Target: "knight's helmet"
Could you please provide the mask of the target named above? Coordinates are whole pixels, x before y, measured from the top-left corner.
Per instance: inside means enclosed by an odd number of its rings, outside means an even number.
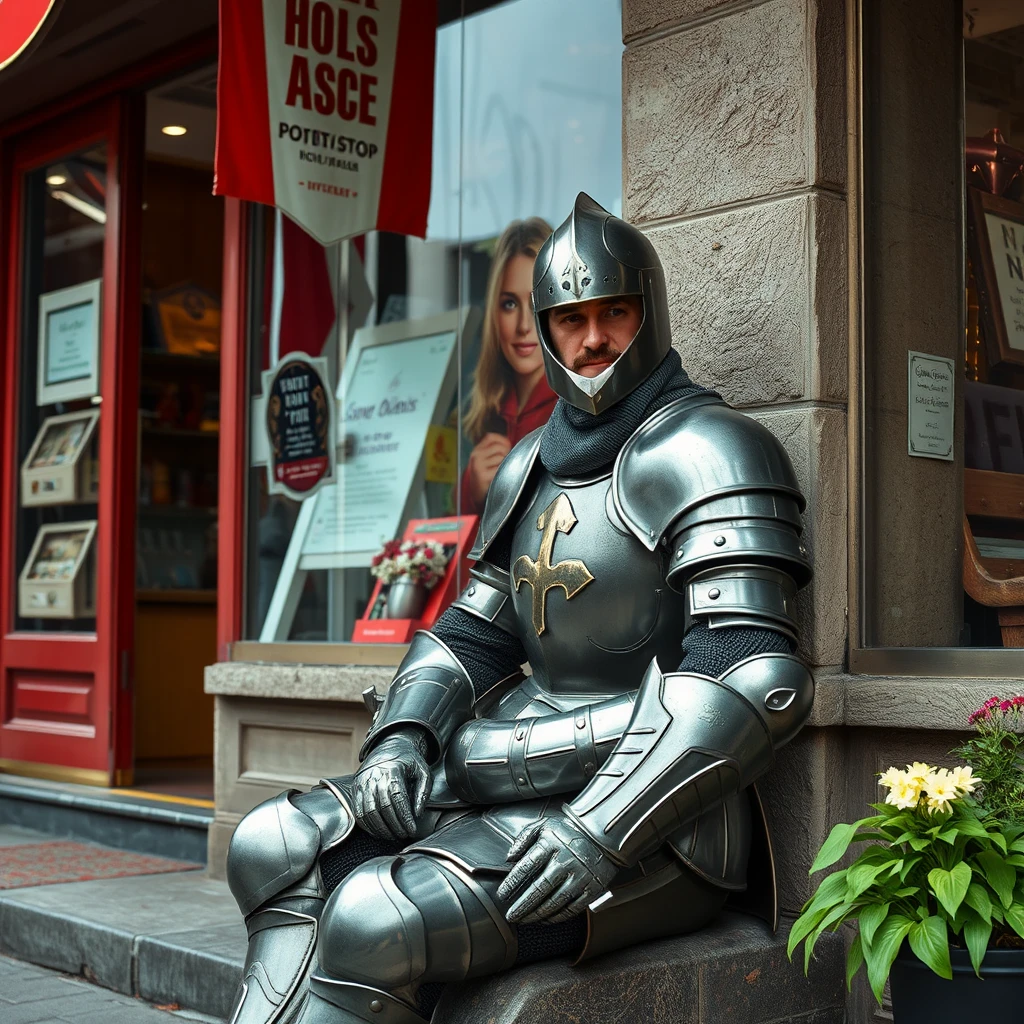
[[[659,364],[671,348],[671,334],[664,272],[654,247],[641,231],[609,213],[585,193],[579,193],[572,213],[545,242],[535,261],[533,299],[537,330],[542,346],[547,378],[552,389],[573,406],[593,414],[603,412],[638,387]],[[548,312],[559,306],[623,295],[641,295],[644,309],[641,324],[626,352],[597,376],[590,379],[573,372],[560,362],[548,330]]]

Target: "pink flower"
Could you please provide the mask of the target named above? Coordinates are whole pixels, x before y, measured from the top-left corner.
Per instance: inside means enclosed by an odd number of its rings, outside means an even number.
[[[423,555],[428,559],[434,558],[434,553],[433,549],[429,547],[425,547],[423,550]]]
[[[983,705],[983,709],[990,709],[994,707],[1000,703],[1000,697],[990,697]]]
[[[1012,705],[1011,701],[1007,700],[1000,701],[999,707],[1000,711],[1005,712],[1009,711],[1011,709]]]

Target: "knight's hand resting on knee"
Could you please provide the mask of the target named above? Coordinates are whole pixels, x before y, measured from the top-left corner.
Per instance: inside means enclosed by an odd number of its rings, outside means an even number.
[[[424,756],[429,745],[424,731],[413,726],[399,730],[385,737],[368,753],[354,780],[354,812],[359,825],[370,834],[383,839],[413,838],[430,789],[431,773]]]
[[[521,832],[510,849],[508,860],[517,861],[497,890],[498,899],[507,901],[525,887],[520,897],[506,913],[506,918],[512,923],[528,923],[545,920],[555,923],[574,917],[605,892],[611,880],[619,869],[603,850],[566,818],[555,816],[532,823]]]

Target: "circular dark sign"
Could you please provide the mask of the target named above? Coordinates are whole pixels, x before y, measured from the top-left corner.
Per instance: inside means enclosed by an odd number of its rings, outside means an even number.
[[[36,38],[49,16],[59,4],[57,0],[0,0],[0,69],[4,68],[25,52]]]
[[[309,360],[298,356],[280,364],[271,381],[266,400],[266,422],[270,451],[271,477],[276,487],[299,498],[308,496],[330,472],[331,404],[330,393],[318,368]]]

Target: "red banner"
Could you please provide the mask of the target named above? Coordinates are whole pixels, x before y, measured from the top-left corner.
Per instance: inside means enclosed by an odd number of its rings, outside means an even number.
[[[58,4],[56,0],[8,0],[7,4],[0,0],[0,69],[4,68],[25,52],[36,37],[51,13]]]
[[[215,192],[278,207],[325,245],[375,229],[424,237],[430,195],[436,0],[264,0],[256,5],[220,0],[220,51]]]

